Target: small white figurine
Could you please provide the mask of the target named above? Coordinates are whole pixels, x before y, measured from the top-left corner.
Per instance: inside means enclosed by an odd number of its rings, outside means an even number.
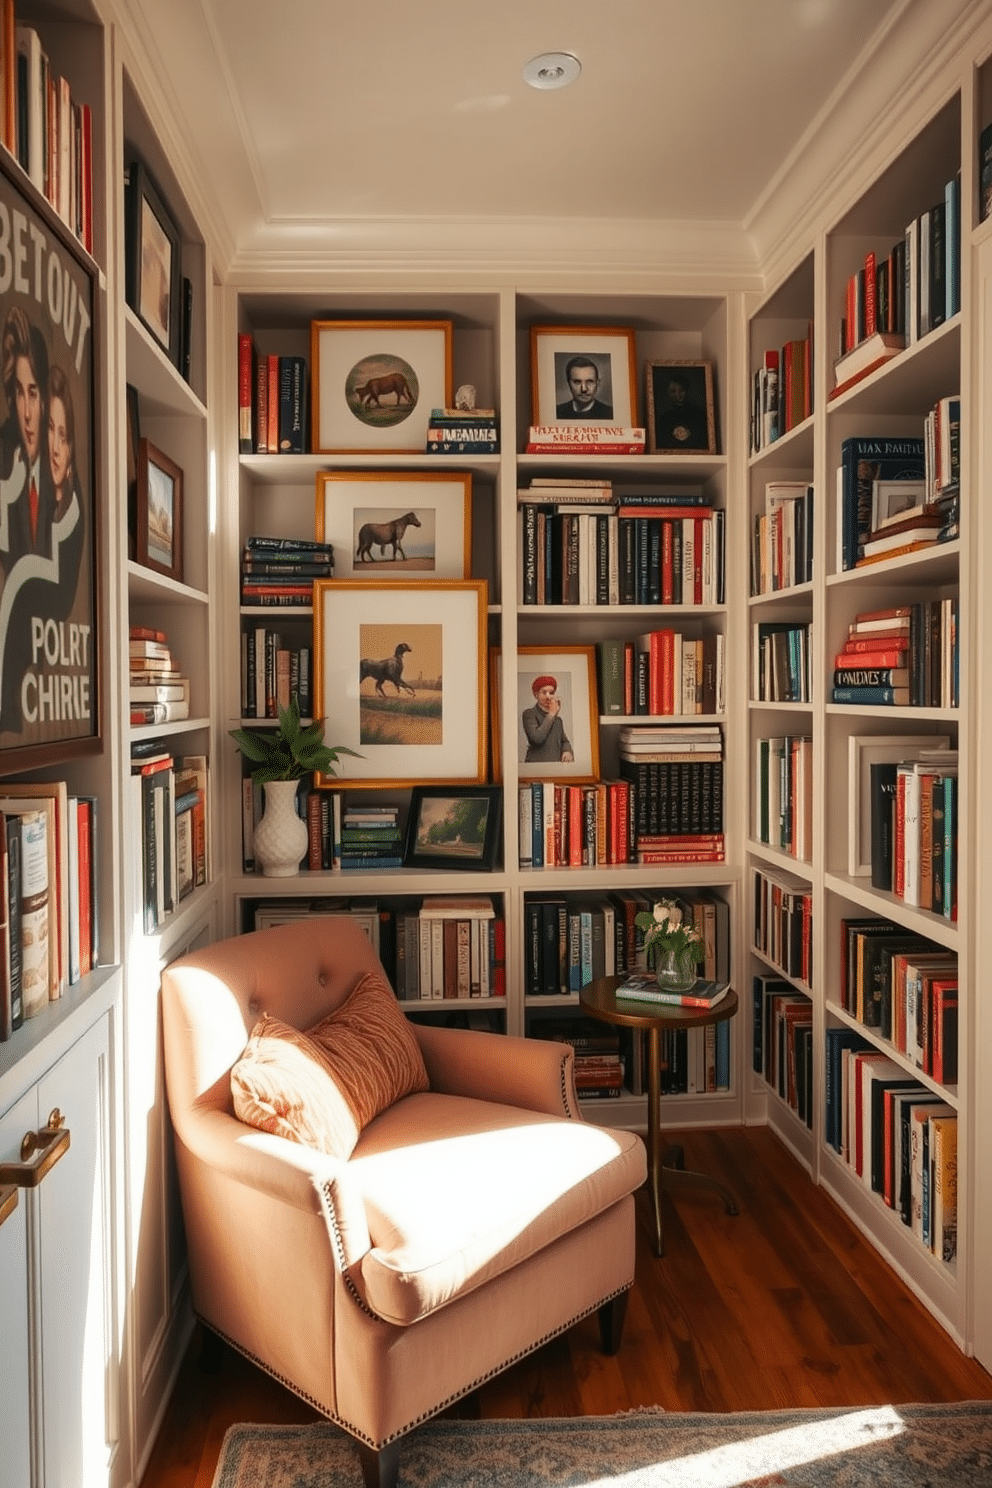
[[[460,385],[455,394],[455,408],[463,411],[472,410],[476,407],[476,388],[468,383]]]

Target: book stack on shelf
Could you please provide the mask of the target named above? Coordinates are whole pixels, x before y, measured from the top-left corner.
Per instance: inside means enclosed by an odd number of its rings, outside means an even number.
[[[166,741],[153,739],[131,742],[131,790],[135,821],[140,822],[141,841],[140,864],[144,933],[152,934],[196,888],[207,883],[210,871],[209,816],[209,769],[206,755],[174,755]]]
[[[866,1028],[875,1030],[916,1067],[943,1085],[956,1085],[958,1076],[958,955],[893,922],[876,917],[846,918],[841,921],[842,944],[840,1006]]]
[[[608,639],[596,643],[602,716],[685,716],[723,713],[725,702],[725,638],[722,632],[694,636],[666,627],[642,633],[632,640]]]
[[[88,252],[93,253],[92,166],[92,115],[90,105],[73,98],[68,80],[54,72],[38,31],[29,25],[17,23],[13,36],[3,35],[2,80],[4,98],[14,98],[14,107],[4,110],[3,141],[36,186]],[[14,119],[13,137],[9,137],[8,120]],[[13,5],[4,7],[5,15],[13,15]],[[16,55],[7,52],[13,40]]]
[[[779,849],[802,861],[810,861],[812,856],[813,793],[812,788],[812,738],[804,735],[785,735],[755,739],[754,837],[757,841]]]
[[[869,768],[870,780],[871,886],[894,894],[903,901],[953,921],[957,919],[957,844],[958,826],[957,751],[916,749],[912,758],[871,761]]]
[[[394,983],[399,1000],[431,1002],[506,996],[505,947],[505,919],[491,897],[486,895],[425,896],[418,906],[396,909],[394,917],[395,974]]]
[[[724,602],[725,511],[698,489],[675,491],[614,490],[610,482],[557,482],[536,480],[518,493],[518,588],[522,604],[602,605],[643,604],[713,605]]]
[[[771,593],[809,582],[813,579],[813,486],[805,482],[766,482],[764,510],[755,516],[751,560],[751,596]]]
[[[718,725],[687,725],[683,727],[633,725],[620,729],[620,775],[632,784],[631,808],[634,849],[637,863],[651,864],[724,861],[722,732]]]
[[[190,705],[190,681],[178,670],[164,630],[132,625],[129,631],[129,687],[130,721],[133,726],[164,723],[188,718]]]
[[[526,447],[526,453],[579,455],[586,454],[630,455],[644,453],[646,439],[645,428],[608,424],[564,422],[551,425],[535,425],[530,427]]]
[[[353,804],[342,807],[340,821],[340,866],[342,870],[376,871],[403,866],[402,834],[399,823],[399,807],[395,805],[362,805]]]
[[[953,595],[858,613],[849,626],[849,636],[836,656],[831,701],[840,704],[954,708],[958,706],[960,665],[959,600]]]
[[[238,333],[239,417],[239,453],[299,454],[307,451],[308,409],[309,386],[306,357],[297,355],[259,354],[251,333]]]
[[[609,780],[584,785],[539,781],[524,782],[518,788],[519,866],[533,868],[611,866],[630,861],[634,847],[630,832],[631,809],[630,805],[631,787],[627,781]]]
[[[577,1094],[581,1100],[618,1098],[624,1091],[627,1068],[627,1053],[622,1047],[621,1030],[585,1017],[563,1019],[535,1019],[530,1030],[533,1036],[571,1045],[574,1055],[574,1077]]]
[[[300,539],[253,534],[247,539],[242,552],[241,569],[241,603],[247,606],[312,606],[314,580],[333,578],[334,564],[333,544],[312,539]]]
[[[287,708],[293,695],[297,698],[301,717],[309,717],[312,712],[312,648],[308,645],[292,645],[282,631],[259,625],[242,630],[241,639],[241,714],[242,718],[277,719],[279,707]]]
[[[755,623],[752,634],[753,697],[755,701],[807,703],[811,700],[810,661],[811,653],[811,622],[776,621]]]
[[[851,1028],[827,1028],[826,1139],[871,1191],[877,1195],[942,1263],[953,1265],[957,1255],[957,1110],[935,1090],[911,1078],[902,1066],[865,1042]]]
[[[813,1127],[813,1008],[811,1000],[782,978],[759,974],[752,977],[753,1025],[753,1068],[807,1127]]]
[[[500,449],[499,432],[495,408],[432,408],[427,434],[426,451],[433,454],[459,455],[498,454]]]
[[[848,437],[842,442],[840,463],[837,474],[838,509],[837,530],[837,572],[856,568],[869,534],[875,533],[886,519],[926,498],[926,480],[925,443],[923,437],[898,438],[886,435]],[[904,490],[896,483],[911,483]],[[887,556],[898,556],[898,547]]]
[[[796,427],[813,413],[812,355],[812,325],[807,336],[786,341],[780,348],[769,348],[764,352],[761,365],[754,374],[751,402],[750,453],[756,454]]]

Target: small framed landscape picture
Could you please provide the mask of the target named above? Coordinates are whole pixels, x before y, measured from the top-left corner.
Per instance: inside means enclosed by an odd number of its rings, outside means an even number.
[[[179,581],[183,579],[182,525],[183,505],[183,471],[147,439],[141,438],[138,445],[135,560],[141,565]]]
[[[516,680],[505,692],[514,707],[516,752],[520,780],[559,780],[571,783],[589,783],[599,779],[599,748],[595,653],[593,646],[518,647]],[[502,651],[494,647],[490,653],[490,690],[492,701],[492,735],[493,779],[502,779],[501,713],[500,700],[503,696]]]
[[[452,325],[451,321],[328,321],[311,322],[312,448],[317,453],[424,453],[432,408],[450,406],[452,382]]]
[[[173,363],[178,366],[180,358],[180,237],[175,223],[154,183],[142,163],[135,158],[127,167],[126,194],[126,297],[130,306]]]
[[[500,825],[502,793],[500,786],[482,785],[468,788],[436,786],[416,787],[412,791],[403,866],[483,871],[492,871],[496,859]]]
[[[327,745],[353,748],[357,757],[342,758],[339,776],[317,776],[319,786],[342,788],[442,784],[479,784],[485,779],[487,702],[485,663],[488,591],[486,580],[418,580],[383,582],[372,593],[365,580],[318,580],[314,584],[314,714],[327,719]]]
[[[315,533],[318,540],[333,544],[335,577],[381,582],[402,576],[462,579],[470,575],[472,480],[470,473],[320,471],[316,477]]]
[[[673,360],[669,361],[647,361],[646,367],[647,439],[649,453],[664,454],[688,452],[717,454],[716,415],[712,362]]]
[[[595,326],[536,326],[531,328],[532,424],[545,426],[592,422],[604,425],[637,426],[635,335],[632,329]]]

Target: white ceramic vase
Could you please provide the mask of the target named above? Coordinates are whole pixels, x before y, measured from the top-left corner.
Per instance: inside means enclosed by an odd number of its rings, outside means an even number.
[[[299,781],[270,781],[264,785],[265,808],[254,834],[254,856],[264,876],[286,877],[296,875],[308,847],[308,831],[296,808],[296,799]]]

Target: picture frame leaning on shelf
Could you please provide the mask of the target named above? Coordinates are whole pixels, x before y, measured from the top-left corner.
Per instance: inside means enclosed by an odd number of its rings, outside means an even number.
[[[375,583],[404,577],[465,579],[471,572],[472,475],[468,472],[381,472],[319,471],[316,476],[315,537],[333,545],[335,578],[358,578]]]
[[[19,755],[35,767],[101,748],[100,689],[99,512],[96,479],[100,456],[95,390],[94,318],[96,311],[96,268],[50,207],[0,151],[0,250],[0,333],[3,349],[3,418],[0,433],[0,748],[11,769],[24,768]]]
[[[716,410],[713,365],[711,361],[671,360],[651,360],[645,364],[646,383],[648,452],[654,454],[717,453]]]
[[[588,784],[599,780],[598,702],[595,646],[522,646],[517,649],[515,685],[507,693],[515,702],[515,745],[520,781],[549,780],[572,784]],[[490,656],[493,780],[502,780],[501,703],[503,692],[501,648],[491,648]]]
[[[127,162],[125,181],[125,295],[127,303],[176,368],[181,360],[180,340],[182,287],[180,275],[181,259],[180,234],[173,217],[155,183],[141,160],[136,157]]]
[[[481,785],[476,787],[417,786],[412,790],[404,854],[404,867],[447,869],[490,872],[494,869],[499,837],[502,791],[500,786]]]
[[[311,322],[311,447],[315,453],[425,453],[432,408],[450,406],[452,382],[452,322],[448,320],[323,320]]]
[[[531,356],[532,426],[604,425],[628,428],[638,426],[635,348],[635,333],[631,328],[602,326],[541,325],[530,327]]]

